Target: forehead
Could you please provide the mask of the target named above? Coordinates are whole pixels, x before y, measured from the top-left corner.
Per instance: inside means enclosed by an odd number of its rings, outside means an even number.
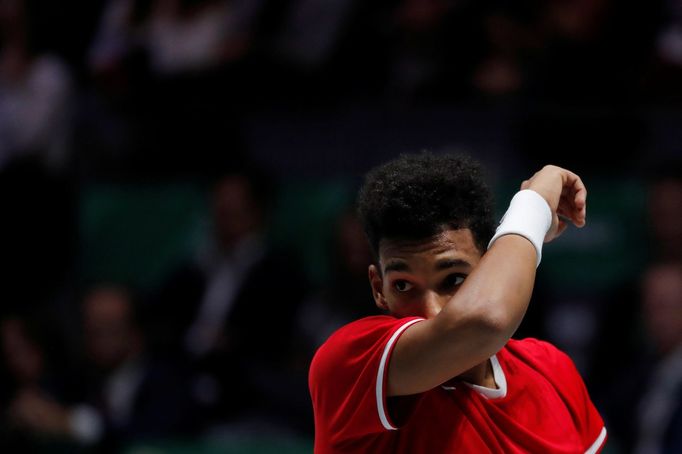
[[[461,259],[470,263],[477,262],[481,254],[475,243],[472,232],[467,228],[453,230],[448,229],[432,237],[422,240],[392,240],[382,239],[379,246],[379,258],[382,265],[395,261],[435,260],[441,258]]]

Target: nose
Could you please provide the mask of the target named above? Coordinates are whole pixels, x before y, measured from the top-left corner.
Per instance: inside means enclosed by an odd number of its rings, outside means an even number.
[[[442,309],[446,303],[447,299],[445,295],[441,295],[434,291],[430,291],[425,295],[424,314],[425,318],[429,319],[434,317],[439,314]]]

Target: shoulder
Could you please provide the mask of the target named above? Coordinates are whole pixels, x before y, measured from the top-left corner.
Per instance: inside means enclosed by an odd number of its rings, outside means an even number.
[[[347,324],[335,331],[320,347],[317,352],[313,361],[319,357],[336,354],[340,352],[359,351],[365,351],[384,339],[386,336],[406,325],[422,319],[415,317],[410,317],[401,319],[386,315],[366,317]]]
[[[325,344],[333,344],[339,342],[370,340],[373,334],[380,334],[392,328],[397,327],[416,318],[417,317],[399,318],[387,315],[377,315],[365,317],[344,325],[332,334]]]
[[[527,338],[520,340],[511,339],[507,344],[506,348],[509,352],[523,360],[535,362],[538,361],[555,363],[572,362],[568,355],[549,342],[544,341],[533,338]]]
[[[574,382],[578,381],[582,384],[582,379],[572,359],[565,353],[551,343],[533,338],[527,338],[520,340],[510,340],[504,349],[516,360],[524,363],[531,368],[556,384],[564,383],[563,386],[568,382]]]
[[[510,340],[505,349],[515,360],[523,363],[546,378],[556,388],[562,393],[567,393],[579,395],[583,395],[584,384],[580,374],[572,359],[565,353],[551,343],[531,338],[520,340]]]
[[[347,369],[354,369],[357,365],[365,364],[384,350],[388,345],[392,338],[396,337],[408,326],[423,319],[415,317],[400,318],[384,315],[366,317],[350,323],[338,329],[319,348],[313,358],[310,368],[310,374],[311,378],[330,371],[337,371],[341,368]]]
[[[568,411],[585,447],[587,448],[586,452],[599,452],[606,437],[606,431],[602,418],[592,402],[587,389],[577,368],[571,358],[565,353],[550,343],[531,338],[520,340],[509,340],[504,353],[513,356],[515,361],[523,362],[546,380],[558,395]]]

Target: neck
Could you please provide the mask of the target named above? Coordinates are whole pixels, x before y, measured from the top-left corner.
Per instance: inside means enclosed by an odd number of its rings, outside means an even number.
[[[493,389],[497,388],[495,381],[491,363],[489,359],[488,359],[483,362],[461,374],[458,378],[469,383]]]

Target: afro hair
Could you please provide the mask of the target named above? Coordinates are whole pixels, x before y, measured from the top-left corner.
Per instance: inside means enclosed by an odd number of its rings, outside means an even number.
[[[405,154],[370,171],[366,176],[358,198],[358,212],[373,252],[378,258],[379,244],[382,239],[401,240],[419,240],[429,238],[447,229],[470,228],[475,242],[481,252],[485,251],[488,243],[494,232],[493,203],[492,195],[485,181],[481,166],[469,156],[455,154],[437,154],[423,152],[418,154]]]

